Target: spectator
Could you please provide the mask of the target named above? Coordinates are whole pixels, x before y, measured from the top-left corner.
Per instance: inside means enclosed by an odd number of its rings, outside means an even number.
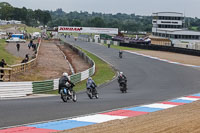
[[[27,63],[28,61],[29,60],[25,57],[21,62],[22,63]]]
[[[109,42],[108,47],[109,49],[111,44]]]
[[[33,40],[32,39],[28,45],[29,49],[31,48],[33,44]]]
[[[6,64],[4,59],[3,58],[0,62],[0,67],[4,68],[5,65],[7,65],[7,62]],[[0,70],[0,77],[1,81],[4,75],[4,70]]]
[[[29,62],[29,55],[27,53],[25,56],[25,59],[26,57]]]
[[[37,49],[37,48],[36,44],[32,44],[33,51],[36,51]]]
[[[18,53],[20,49],[20,44],[18,42],[16,46],[17,48]]]

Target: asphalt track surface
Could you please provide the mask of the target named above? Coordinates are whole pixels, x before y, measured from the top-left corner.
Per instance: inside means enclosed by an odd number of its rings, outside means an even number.
[[[194,68],[177,65],[155,60],[140,56],[128,53],[123,53],[123,58],[121,59],[118,58],[118,50],[110,48],[105,47],[98,44],[85,42],[81,41],[75,41],[72,39],[68,39],[67,41],[74,44],[78,45],[82,48],[94,53],[107,61],[113,65],[117,69],[124,72],[128,79],[128,93],[122,94],[119,90],[118,84],[116,80],[98,89],[100,98],[96,99],[90,100],[85,93],[81,93],[77,95],[78,100],[76,104],[71,101],[67,103],[62,102],[59,96],[48,97],[40,98],[35,98],[12,100],[0,100],[0,128],[43,121],[53,120],[54,119],[67,118],[75,116],[89,114],[118,108],[151,103],[162,101],[190,94],[199,93],[200,91],[200,84],[199,79],[200,75],[200,71]]]

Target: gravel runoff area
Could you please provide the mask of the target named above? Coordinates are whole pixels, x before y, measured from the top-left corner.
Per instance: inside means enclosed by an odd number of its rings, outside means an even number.
[[[59,133],[69,133],[67,132],[74,133],[103,133],[101,132],[110,133],[114,133],[112,132],[119,133],[173,133],[199,133],[200,131],[200,101],[197,101],[192,103],[183,105],[165,110],[160,111],[147,114],[135,117],[125,119],[121,120],[116,120],[98,124],[73,129],[64,131]],[[200,66],[200,57],[174,53],[168,52],[155,51],[147,50],[142,50],[140,51],[133,51],[135,52],[160,58],[182,63],[187,64],[197,65]]]
[[[57,46],[57,42],[55,41],[45,41],[43,40],[41,44],[37,61],[37,66],[32,69],[22,73],[15,75],[13,75],[11,80],[14,81],[36,81],[60,78],[63,72],[67,72],[71,75],[71,71],[69,65],[65,59],[62,53],[58,47]],[[66,47],[62,47],[62,51],[64,51],[65,55],[70,59],[71,59],[72,64],[77,72],[83,71],[89,68],[89,65],[79,56],[74,52],[68,48]],[[12,54],[17,54],[19,53],[14,53],[18,51],[16,51]]]
[[[200,101],[197,101],[190,104],[187,104],[165,110],[160,111],[147,114],[135,117],[125,119],[121,120],[116,120],[103,123],[99,124],[91,125],[86,127],[82,127],[61,132],[59,133],[199,133],[200,131]]]
[[[181,63],[186,64],[188,64],[200,66],[200,57],[198,56],[196,56],[181,54],[169,52],[158,51],[146,50],[142,50],[140,51],[133,51],[141,54],[143,54],[156,57],[163,59],[166,59],[172,61]]]

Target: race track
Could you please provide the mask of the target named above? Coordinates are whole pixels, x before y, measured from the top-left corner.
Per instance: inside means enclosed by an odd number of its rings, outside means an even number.
[[[199,79],[200,75],[200,71],[191,67],[187,67],[168,63],[159,61],[136,55],[129,53],[124,53],[122,59],[118,59],[118,50],[105,47],[98,44],[79,41],[75,41],[71,39],[66,40],[71,43],[75,44],[82,48],[94,53],[107,61],[113,65],[117,69],[124,72],[128,79],[128,94],[122,94],[119,90],[118,84],[116,80],[103,87],[99,88],[100,99],[96,99],[90,100],[85,93],[78,94],[78,102],[76,103],[71,102],[67,103],[62,102],[59,96],[48,97],[42,98],[24,99],[14,100],[0,100],[0,128],[30,123],[50,120],[70,117],[92,113],[124,107],[145,104],[157,102],[179,97],[186,95],[200,92],[200,84]]]

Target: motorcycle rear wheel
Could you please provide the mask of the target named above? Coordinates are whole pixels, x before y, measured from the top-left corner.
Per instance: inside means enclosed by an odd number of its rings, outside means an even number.
[[[62,89],[60,93],[61,95],[61,99],[64,101],[62,102],[67,102],[67,95],[65,94],[64,93]]]

